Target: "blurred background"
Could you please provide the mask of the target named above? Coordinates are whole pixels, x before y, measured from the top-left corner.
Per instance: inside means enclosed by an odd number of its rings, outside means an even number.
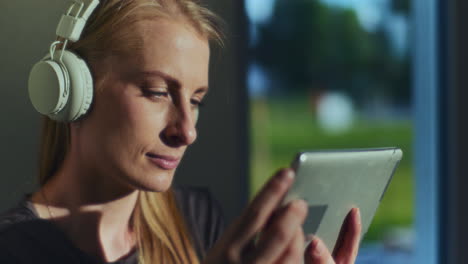
[[[414,188],[413,161],[413,136],[411,50],[411,0],[298,0],[294,1],[274,0],[244,0],[249,23],[248,38],[247,86],[249,99],[250,146],[250,196],[254,195],[257,191],[277,168],[289,166],[297,151],[303,150],[387,147],[396,146],[403,150],[404,156],[365,238],[358,263],[410,263],[413,240]]]
[[[199,136],[196,143],[190,148],[176,175],[176,182],[208,188],[221,203],[228,221],[234,219],[277,168],[288,166],[297,152],[303,150],[382,147],[396,146],[404,150],[404,157],[363,242],[357,264],[416,263],[432,264],[441,263],[468,263],[468,251],[464,248],[468,217],[466,206],[468,194],[465,189],[468,184],[466,155],[468,127],[465,120],[468,76],[465,72],[468,67],[468,37],[462,26],[468,24],[468,1],[458,0],[205,0],[205,4],[226,20],[227,44],[223,49],[214,49],[211,63],[210,90],[198,124]],[[0,2],[0,48],[3,52],[0,62],[0,119],[2,123],[0,134],[2,173],[0,180],[0,211],[10,208],[25,194],[37,188],[37,151],[41,118],[29,103],[27,91],[27,78],[31,66],[43,57],[55,36],[54,32],[61,15],[71,2],[67,0],[16,0]]]

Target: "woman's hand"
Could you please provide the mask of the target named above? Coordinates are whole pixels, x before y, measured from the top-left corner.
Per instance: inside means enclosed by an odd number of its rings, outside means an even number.
[[[313,238],[306,250],[304,254],[306,264],[351,264],[355,262],[358,253],[361,229],[361,222],[359,209],[353,208],[347,217],[343,225],[338,239],[335,248],[333,256],[331,255],[323,242],[318,238]]]
[[[346,264],[354,263],[357,253],[360,235],[360,222],[358,210],[352,211],[342,229],[334,259],[321,241],[317,238],[313,240],[307,248],[304,255],[305,239],[302,226],[307,214],[307,204],[301,200],[295,200],[284,206],[281,206],[282,199],[293,182],[294,173],[290,168],[280,171],[268,181],[240,217],[231,225],[218,242],[209,252],[203,264],[221,264],[230,263],[235,264],[240,263],[244,264],[255,263],[273,264],[286,263],[303,263],[304,256],[307,264],[329,264],[333,263]],[[261,231],[261,236],[256,243],[253,242]]]

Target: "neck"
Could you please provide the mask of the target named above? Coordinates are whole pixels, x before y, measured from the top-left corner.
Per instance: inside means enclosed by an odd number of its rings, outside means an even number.
[[[134,235],[131,224],[131,219],[138,197],[139,191],[117,185],[115,180],[109,181],[109,175],[100,175],[91,169],[77,164],[71,159],[66,158],[61,168],[32,198],[40,217],[51,219],[58,225],[77,247],[89,254],[107,262],[117,260],[130,253],[135,245]],[[114,182],[114,187],[110,182]]]

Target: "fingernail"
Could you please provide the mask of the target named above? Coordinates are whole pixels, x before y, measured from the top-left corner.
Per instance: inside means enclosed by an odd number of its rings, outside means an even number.
[[[294,172],[292,170],[288,169],[289,170],[284,171],[281,176],[281,180],[285,181],[289,181],[293,179],[294,177]]]
[[[307,202],[301,199],[293,199],[284,204],[284,206],[292,206],[303,211],[306,211],[306,213],[308,209],[308,205]]]
[[[360,224],[361,221],[361,216],[360,209],[359,208],[355,208],[355,212],[356,218]]]
[[[308,207],[308,205],[306,201],[301,199],[298,199],[297,202],[299,206],[300,206],[302,210],[307,211]]]
[[[321,257],[324,252],[324,246],[318,238],[313,238],[313,240],[311,242],[312,253],[314,256],[315,257]]]

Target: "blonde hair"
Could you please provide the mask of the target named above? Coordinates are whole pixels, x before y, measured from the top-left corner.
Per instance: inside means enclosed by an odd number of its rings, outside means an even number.
[[[182,19],[209,41],[214,41],[222,46],[223,38],[218,17],[202,6],[195,0],[101,0],[101,3],[90,18],[80,40],[72,44],[67,48],[82,56],[90,63],[98,61],[113,52],[118,52],[129,47],[122,47],[115,44],[114,39],[124,39],[132,43],[131,34],[124,34],[130,24],[146,19],[163,18],[172,19]],[[177,206],[172,190],[162,193],[141,191],[132,218],[132,222],[138,242],[139,260],[140,264],[161,263],[199,263],[189,231]],[[68,124],[58,123],[44,116],[40,149],[40,161],[39,181],[42,186],[56,173],[62,164],[70,146],[70,132]],[[99,80],[95,80],[95,87],[99,87]]]

